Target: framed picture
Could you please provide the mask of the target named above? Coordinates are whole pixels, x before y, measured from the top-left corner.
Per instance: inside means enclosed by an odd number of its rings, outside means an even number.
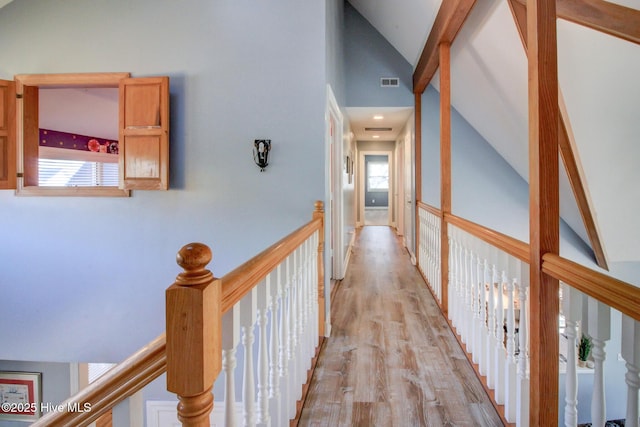
[[[0,420],[34,421],[41,417],[41,401],[42,397],[41,384],[41,373],[27,372],[0,372]]]

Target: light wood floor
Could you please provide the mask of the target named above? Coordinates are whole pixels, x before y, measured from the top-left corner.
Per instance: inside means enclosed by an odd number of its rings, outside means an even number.
[[[324,343],[299,422],[299,426],[351,426],[374,427],[393,426],[401,427],[426,426],[499,426],[503,425],[426,286],[390,227],[364,227],[359,231],[347,274],[337,290],[332,305],[332,334]]]
[[[380,208],[365,208],[364,216],[365,218],[364,226],[385,226],[389,225],[389,214],[388,209]]]

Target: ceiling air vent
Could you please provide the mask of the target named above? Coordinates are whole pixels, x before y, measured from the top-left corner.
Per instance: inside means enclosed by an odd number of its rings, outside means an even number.
[[[380,79],[381,88],[382,87],[399,87],[399,78],[397,77],[384,77]]]
[[[390,127],[365,127],[364,129],[365,131],[378,132],[383,132],[392,131],[392,128]]]

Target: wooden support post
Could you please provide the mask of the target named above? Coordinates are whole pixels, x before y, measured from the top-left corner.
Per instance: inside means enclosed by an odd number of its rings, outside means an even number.
[[[447,214],[451,214],[451,122],[450,73],[450,44],[444,42],[440,44],[439,52],[440,54],[440,134],[441,178],[441,210],[443,217]],[[448,314],[449,256],[448,225],[444,220],[441,227],[441,282],[442,286],[441,295],[441,308],[446,318]]]
[[[324,205],[322,201],[315,201],[315,209],[312,215],[312,219],[321,219],[322,225],[319,231],[319,236],[317,252],[318,278],[318,320],[319,336],[325,336],[325,319],[326,311],[325,301],[324,270]]]
[[[542,272],[542,258],[545,253],[558,254],[559,249],[558,130],[558,89],[557,66],[556,0],[527,0],[527,32],[529,88],[529,118],[530,256],[530,417],[530,426],[556,425],[558,421],[558,365],[559,343],[558,333],[559,281]]]
[[[177,254],[177,263],[185,270],[177,276],[175,283],[166,290],[166,327],[167,389],[177,394],[180,401],[178,405],[178,418],[185,427],[208,427],[210,423],[209,418],[213,405],[212,386],[222,368],[222,340],[221,281],[214,278],[211,272],[205,268],[212,258],[211,250],[205,244],[193,243],[183,247]]]
[[[420,217],[420,203],[422,200],[422,119],[422,93],[414,93],[414,104],[415,108],[414,112],[415,134],[415,189],[415,201],[416,234],[416,239],[415,246],[417,255],[417,262],[420,267],[424,268],[427,266],[420,266],[420,246],[421,242]]]

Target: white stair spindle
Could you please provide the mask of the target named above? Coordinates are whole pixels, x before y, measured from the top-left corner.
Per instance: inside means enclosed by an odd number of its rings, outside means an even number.
[[[473,353],[472,333],[470,329],[472,324],[473,309],[472,306],[472,292],[469,277],[469,262],[470,252],[465,245],[462,266],[462,277],[465,302],[464,307],[464,332],[466,345],[469,352]]]
[[[263,308],[258,311],[258,363],[257,404],[256,423],[260,425],[269,425],[268,400],[268,372],[267,327],[267,310]]]
[[[625,376],[626,383],[628,388],[627,393],[626,423],[626,427],[638,427],[639,423],[638,420],[639,414],[638,405],[640,382],[639,372],[640,362],[640,323],[629,316],[622,314],[622,343],[621,354],[626,363],[625,365],[627,369]]]
[[[281,421],[279,410],[280,406],[279,403],[281,396],[280,392],[279,377],[278,354],[279,344],[278,321],[280,310],[280,300],[277,287],[273,287],[276,289],[276,294],[270,297],[270,310],[271,314],[270,325],[269,358],[268,393],[271,418],[273,425],[280,425]]]
[[[477,351],[474,356],[473,362],[478,364],[481,375],[486,375],[486,370],[484,369],[485,341],[483,331],[485,330],[486,314],[486,296],[483,275],[483,268],[480,254],[478,251],[476,261],[476,279],[475,283],[477,287],[479,298],[479,303],[476,322],[477,328],[476,334],[478,342]]]
[[[504,285],[508,283],[506,272],[503,270],[501,277],[497,281],[497,287],[496,330],[496,341],[495,374],[496,378],[495,399],[498,404],[504,404],[505,398],[505,375],[506,353],[504,342],[505,338],[504,329]]]
[[[290,318],[289,314],[290,286],[289,266],[291,257],[288,257],[283,264],[282,268],[278,272],[279,277],[278,282],[282,283],[283,297],[281,301],[279,321],[279,356],[278,361],[282,398],[280,403],[281,405],[279,411],[281,419],[288,419],[288,407],[287,403],[291,399],[289,389],[289,381],[288,358],[290,339],[289,330]]]
[[[235,382],[236,354],[237,347],[240,341],[240,311],[239,304],[237,304],[223,315],[223,336],[222,340],[223,356],[222,366],[225,373],[225,405],[224,409],[225,417],[224,425],[227,427],[237,427]]]
[[[488,314],[487,329],[487,384],[490,388],[495,390],[495,377],[494,373],[495,361],[495,326],[495,285],[497,278],[495,265],[489,266],[487,260],[485,260],[485,281],[488,287],[488,299],[487,310]]]
[[[467,285],[469,289],[470,297],[470,307],[468,331],[470,339],[469,340],[469,351],[472,355],[477,352],[477,337],[474,330],[477,319],[477,309],[478,305],[477,298],[477,289],[475,285],[474,277],[475,277],[473,269],[474,263],[474,255],[473,251],[469,250],[466,268]]]
[[[288,386],[289,394],[289,399],[286,403],[286,413],[289,419],[294,418],[295,414],[295,401],[298,397],[295,385],[297,381],[297,367],[295,361],[295,354],[297,350],[297,276],[297,251],[293,252],[291,261],[289,293],[288,304],[288,341],[287,352],[289,380]]]
[[[592,340],[592,354],[594,362],[594,377],[591,407],[592,424],[595,426],[604,426],[606,419],[606,404],[605,395],[604,368],[603,364],[606,357],[606,353],[604,349],[606,341],[610,339],[610,307],[592,298],[588,298],[588,326],[587,331]]]
[[[576,367],[577,361],[576,349],[577,343],[577,327],[582,311],[583,294],[574,288],[562,283],[562,307],[565,318],[565,334],[567,338],[567,363],[565,379],[565,414],[564,421],[566,427],[576,427],[578,420],[577,405],[578,379]]]
[[[516,389],[517,369],[515,350],[515,331],[516,327],[515,318],[515,307],[514,292],[517,286],[517,280],[513,278],[513,281],[506,284],[507,298],[507,319],[506,348],[507,358],[505,372],[506,379],[505,384],[505,417],[507,421],[511,423],[515,422],[516,416],[516,401],[517,393]]]
[[[516,423],[517,427],[527,427],[529,424],[529,377],[527,373],[528,367],[528,327],[527,308],[528,304],[527,297],[527,283],[520,279],[518,291],[518,299],[520,312],[519,331],[518,379],[517,386],[517,398]],[[525,277],[523,273],[521,277]]]
[[[253,329],[257,319],[257,303],[256,288],[254,287],[240,302],[240,314],[242,341],[244,352],[243,379],[243,425],[246,427],[252,427],[256,425],[256,416],[255,403],[256,399],[255,386],[255,378],[253,358],[254,333]]]

